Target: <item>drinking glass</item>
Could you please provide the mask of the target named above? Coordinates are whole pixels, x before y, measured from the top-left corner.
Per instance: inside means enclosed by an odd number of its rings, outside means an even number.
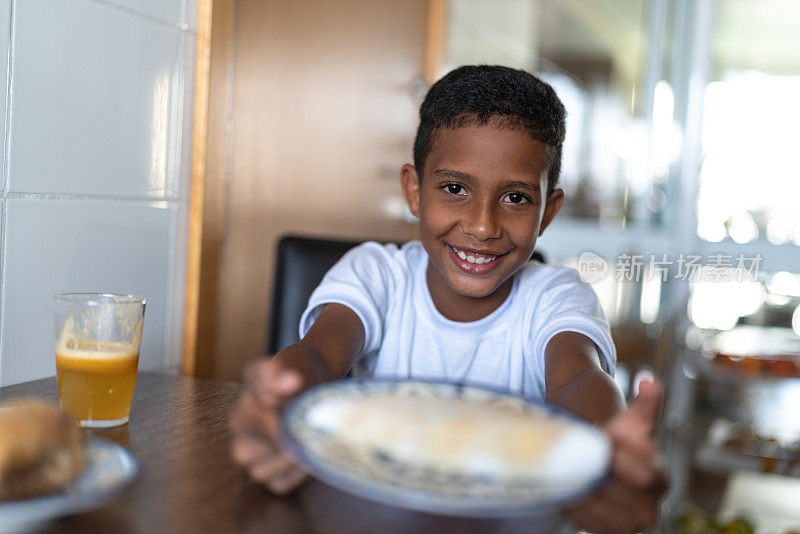
[[[99,428],[116,426],[128,422],[136,379],[146,299],[137,296],[105,293],[63,293],[55,296],[55,348],[59,405],[84,427]]]

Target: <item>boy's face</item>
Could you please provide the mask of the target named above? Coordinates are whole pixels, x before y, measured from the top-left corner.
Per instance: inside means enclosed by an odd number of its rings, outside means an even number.
[[[422,181],[413,166],[404,165],[401,176],[405,196],[411,212],[420,219],[420,240],[429,257],[428,279],[432,295],[444,295],[449,302],[465,302],[458,296],[478,298],[496,296],[500,299],[497,305],[507,296],[512,277],[531,257],[537,238],[551,222],[563,203],[563,192],[559,189],[547,196],[547,161],[544,144],[531,138],[524,129],[499,128],[490,122],[486,125],[472,125],[437,131],[433,147],[426,160]]]

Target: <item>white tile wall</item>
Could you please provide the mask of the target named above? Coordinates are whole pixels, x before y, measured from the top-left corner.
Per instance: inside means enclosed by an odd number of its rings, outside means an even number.
[[[6,94],[7,86],[5,82],[7,78],[9,43],[8,37],[10,30],[11,0],[0,0],[0,117],[5,117],[6,105]],[[0,121],[0,139],[3,139],[5,132],[5,126],[4,121]],[[5,147],[0,145],[0,161],[5,161]],[[0,170],[0,184],[4,183],[2,176],[4,170]]]
[[[197,30],[197,20],[198,16],[199,0],[183,0],[183,17],[182,22],[188,26],[190,30],[195,31]]]
[[[9,134],[9,191],[161,198],[174,189],[167,167],[170,124],[170,101],[181,33],[178,29],[85,0],[24,0],[16,3],[13,16],[15,28],[11,87],[13,103],[11,107]],[[171,117],[180,123],[182,117]]]
[[[183,315],[185,300],[185,278],[187,254],[187,243],[189,206],[188,202],[179,202],[171,208],[171,225],[172,229],[170,250],[172,255],[170,269],[172,273],[171,301],[168,305],[170,322],[165,322],[165,332],[164,336],[165,342],[170,349],[165,351],[169,358],[167,365],[172,369],[179,371],[182,361],[183,325]]]
[[[5,175],[0,187],[0,386],[54,374],[52,294],[65,291],[105,291],[137,293],[148,298],[140,369],[175,369],[180,363],[186,248],[193,75],[196,11],[191,0],[0,0],[0,118],[0,139],[7,138],[0,154]],[[8,110],[4,91],[10,85]],[[8,124],[7,136],[1,129]]]
[[[0,198],[0,235],[5,237],[5,225],[6,203],[6,199],[1,197]],[[4,359],[2,356],[2,351],[0,348],[0,386],[5,385],[6,384],[2,366]],[[0,250],[0,266],[5,262],[5,252],[4,247]],[[4,293],[2,290],[2,283],[0,280],[0,302],[2,302],[1,298]],[[2,307],[0,305],[0,325],[3,317],[2,314]],[[2,339],[2,329],[0,326],[0,346]]]
[[[119,6],[150,17],[166,22],[174,24],[178,24],[183,22],[181,0],[90,0],[96,2]]]
[[[183,77],[182,92],[178,96],[183,103],[183,115],[185,119],[182,124],[182,129],[176,131],[180,143],[179,148],[181,156],[176,162],[180,171],[176,183],[178,190],[177,194],[183,201],[188,201],[190,193],[191,163],[192,147],[193,117],[192,110],[194,99],[194,90],[195,74],[194,63],[190,61],[183,70]],[[183,50],[184,58],[195,58],[197,40],[196,35],[189,33],[184,33]]]
[[[142,350],[140,356],[140,369],[165,368],[164,349],[169,345],[164,340],[165,310],[171,297],[169,264],[170,232],[170,211],[164,202],[145,204],[30,199],[6,199],[4,296],[0,316],[2,333],[1,364],[3,383],[14,383],[54,374],[52,295],[63,292],[107,292],[136,294],[147,298]]]

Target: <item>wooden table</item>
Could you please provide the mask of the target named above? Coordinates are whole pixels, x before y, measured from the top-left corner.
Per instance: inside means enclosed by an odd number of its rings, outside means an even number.
[[[57,520],[35,531],[39,533],[96,532],[121,534],[161,532],[178,533],[306,533],[434,533],[449,532],[490,533],[543,532],[534,518],[497,521],[445,517],[412,512],[359,499],[312,479],[291,497],[279,498],[249,480],[230,459],[227,423],[242,388],[242,384],[143,372],[138,377],[129,424],[112,429],[91,432],[122,444],[140,461],[143,471],[140,477],[116,502],[97,510]],[[0,401],[24,395],[56,400],[55,378],[49,378],[0,389]]]

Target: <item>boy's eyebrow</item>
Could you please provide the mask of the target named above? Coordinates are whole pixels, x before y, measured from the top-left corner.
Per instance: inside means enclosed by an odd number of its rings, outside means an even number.
[[[472,174],[461,171],[443,168],[444,169],[438,169],[433,173],[438,175],[473,183],[477,181],[476,177]],[[504,187],[510,187],[535,191],[539,191],[540,187],[536,184],[522,181],[515,180],[504,183]]]
[[[537,184],[519,181],[511,181],[504,185],[507,187],[512,187],[521,189],[525,189],[536,192],[540,191],[540,187]]]
[[[476,181],[474,176],[466,172],[443,168],[444,169],[437,169],[434,174],[440,175],[456,179],[472,182]]]

